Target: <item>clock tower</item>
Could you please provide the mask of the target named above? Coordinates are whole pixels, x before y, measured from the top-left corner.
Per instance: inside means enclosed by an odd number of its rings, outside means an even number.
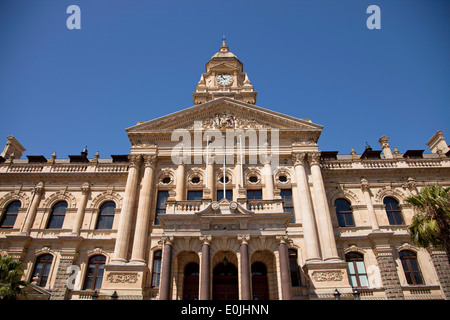
[[[257,93],[253,90],[253,86],[249,80],[247,73],[243,73],[243,64],[234,54],[230,52],[228,47],[225,42],[225,38],[223,38],[223,42],[219,50],[206,64],[206,72],[202,74],[195,91],[193,94],[193,99],[194,105],[196,105],[222,97],[227,97],[255,105]]]

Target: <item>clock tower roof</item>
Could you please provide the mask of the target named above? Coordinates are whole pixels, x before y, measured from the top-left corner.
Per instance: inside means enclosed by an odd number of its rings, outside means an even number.
[[[213,55],[211,59],[218,58],[237,58],[234,54],[229,51],[229,47],[226,45],[225,40],[227,39],[223,38],[222,41],[223,41],[222,45],[217,53]]]
[[[194,105],[204,103],[222,97],[227,97],[255,105],[257,92],[255,92],[247,74],[243,72],[243,64],[233,53],[229,51],[229,47],[226,45],[225,38],[223,38],[221,47],[217,53],[212,56],[210,60],[206,64],[206,72],[201,75],[200,80],[193,95]]]

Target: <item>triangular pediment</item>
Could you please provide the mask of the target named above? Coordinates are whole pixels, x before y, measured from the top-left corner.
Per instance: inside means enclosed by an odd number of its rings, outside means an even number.
[[[223,97],[170,114],[153,120],[142,122],[135,126],[126,129],[128,134],[140,132],[159,131],[172,131],[176,129],[192,129],[196,128],[209,129],[281,129],[322,131],[322,126],[313,123],[306,119],[299,119],[243,102],[228,98]]]

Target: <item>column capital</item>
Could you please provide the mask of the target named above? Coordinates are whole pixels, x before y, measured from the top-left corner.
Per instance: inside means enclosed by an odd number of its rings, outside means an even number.
[[[320,159],[321,153],[319,152],[314,152],[312,153],[308,153],[308,160],[311,166],[314,165],[320,165]]]
[[[210,244],[212,240],[212,236],[210,235],[203,235],[205,236],[200,236],[199,239],[202,243],[203,244],[210,245]]]
[[[149,167],[154,169],[156,165],[157,160],[157,156],[154,154],[150,154],[152,155],[143,155],[144,165],[145,167]]]
[[[361,180],[361,188],[364,192],[365,191],[369,192],[370,190],[369,183],[367,179],[363,178]]]
[[[128,157],[130,163],[130,167],[134,167],[138,168],[139,167],[142,160],[142,154],[129,154]]]
[[[304,164],[304,160],[305,160],[307,155],[306,152],[294,152],[296,153],[292,153],[292,161],[294,166],[301,165],[303,166]]]
[[[42,194],[45,188],[44,187],[44,183],[41,181],[40,183],[39,181],[33,189],[33,191],[37,194]]]
[[[250,239],[250,235],[246,234],[238,234],[237,237],[238,241],[242,244],[248,244],[248,243]]]
[[[285,244],[289,245],[290,241],[291,243],[291,238],[290,240],[287,234],[283,234],[285,235],[276,235],[276,239],[278,240],[278,244]]]
[[[82,194],[85,195],[89,194],[91,187],[89,182],[85,182],[81,187]]]
[[[166,244],[171,246],[173,245],[174,237],[175,236],[162,236],[160,240],[159,242],[158,240],[158,244],[162,245],[166,245]]]

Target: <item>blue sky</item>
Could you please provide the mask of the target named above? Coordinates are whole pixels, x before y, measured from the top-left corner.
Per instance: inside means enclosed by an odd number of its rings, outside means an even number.
[[[98,149],[101,158],[108,158],[112,154],[127,154],[131,145],[124,130],[140,121],[150,120],[192,106],[192,94],[206,63],[221,45],[222,34],[226,36],[229,48],[244,64],[244,68],[258,93],[256,105],[300,118],[310,118],[313,122],[325,126],[319,141],[319,149],[349,154],[352,147],[359,153],[363,152],[366,141],[375,149],[381,149],[377,141],[383,135],[390,137],[389,144],[403,152],[409,149],[422,149],[429,152],[426,142],[439,129],[450,144],[450,0],[306,0],[302,1],[248,0],[160,0],[156,1],[72,0],[42,0],[38,1],[0,0],[0,150],[9,134],[14,135],[26,149],[24,155],[43,155],[48,158],[55,150],[59,158],[80,153],[86,144],[91,158]],[[381,8],[381,30],[370,30],[366,27],[367,7],[374,4]],[[81,8],[81,30],[68,30],[66,8],[73,3]]]

